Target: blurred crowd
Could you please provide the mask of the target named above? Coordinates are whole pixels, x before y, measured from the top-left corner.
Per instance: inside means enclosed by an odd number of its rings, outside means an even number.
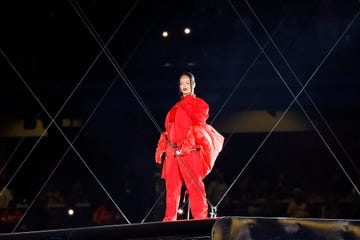
[[[225,173],[221,168],[215,168],[205,180],[207,196],[210,205],[217,206],[217,216],[241,216],[315,218],[338,219],[360,219],[359,205],[360,201],[359,195],[354,187],[344,187],[344,183],[338,175],[328,180],[328,184],[319,189],[312,188],[312,183],[305,179],[301,184],[294,185],[288,178],[285,172],[279,172],[273,182],[261,178],[257,179],[255,175],[247,172],[242,175],[234,182],[228,182]],[[1,232],[21,231],[102,225],[127,223],[126,217],[120,208],[125,209],[127,214],[137,208],[143,218],[155,201],[156,205],[152,210],[146,221],[161,221],[164,209],[163,186],[163,180],[159,178],[158,173],[154,173],[151,183],[152,187],[149,192],[149,196],[137,195],[130,183],[122,190],[128,195],[134,194],[133,199],[144,198],[146,203],[146,210],[142,212],[139,206],[132,206],[135,202],[130,200],[118,207],[111,199],[106,196],[95,201],[93,198],[89,198],[89,189],[86,189],[80,181],[75,182],[69,191],[64,191],[58,186],[52,183],[47,185],[33,204],[25,200],[16,197],[16,189],[8,189],[1,180],[0,209],[0,227]],[[186,196],[183,196],[182,202],[186,202]],[[180,207],[186,206],[180,203]],[[180,219],[187,216],[179,216]]]

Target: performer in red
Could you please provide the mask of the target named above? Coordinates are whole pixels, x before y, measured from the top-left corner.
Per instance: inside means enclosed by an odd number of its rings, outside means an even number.
[[[169,111],[165,119],[165,131],[160,135],[155,154],[156,163],[163,164],[162,173],[162,178],[165,179],[166,189],[166,211],[163,221],[173,221],[177,219],[177,213],[181,191],[181,187],[184,181],[187,189],[186,192],[188,194],[191,213],[194,219],[202,219],[208,217],[208,207],[203,179],[211,170],[218,155],[222,148],[224,139],[212,126],[206,123],[208,116],[209,106],[203,99],[199,98],[194,94],[195,82],[194,75],[188,72],[180,75],[179,88],[181,98]]]

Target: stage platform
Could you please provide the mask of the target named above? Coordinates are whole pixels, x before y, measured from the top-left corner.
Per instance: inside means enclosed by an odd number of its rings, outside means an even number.
[[[297,240],[360,240],[360,220],[333,219],[311,219],[289,218],[264,218],[256,217],[252,218],[246,217],[225,217],[216,221],[212,229],[211,239],[216,240]]]
[[[171,222],[154,222],[138,224],[131,224],[78,228],[53,230],[43,231],[0,234],[0,239],[13,240],[90,240],[161,239],[192,239],[237,240],[311,240],[356,240],[360,239],[360,220],[332,219],[308,219],[280,218],[246,217],[230,216],[201,220],[183,220]]]
[[[114,240],[137,239],[175,239],[211,239],[211,231],[213,226],[218,219],[208,219],[204,220],[182,220],[170,222],[154,222],[134,224],[111,225],[91,227],[66,229],[43,231],[14,233],[10,234],[0,234],[0,239],[13,240],[81,240]]]

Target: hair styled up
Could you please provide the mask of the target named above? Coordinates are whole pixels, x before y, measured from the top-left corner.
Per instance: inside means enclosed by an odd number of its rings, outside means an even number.
[[[190,72],[184,72],[180,74],[180,79],[182,75],[183,76],[187,76],[189,77],[193,93],[192,91],[193,95],[195,92],[194,88],[193,90],[193,85],[195,85],[195,79],[194,75]],[[180,97],[182,97],[182,93],[179,88],[179,93]]]
[[[181,73],[180,77],[183,76],[188,76],[191,81],[191,82],[195,83],[195,79],[194,75],[190,72],[184,72],[182,73]]]

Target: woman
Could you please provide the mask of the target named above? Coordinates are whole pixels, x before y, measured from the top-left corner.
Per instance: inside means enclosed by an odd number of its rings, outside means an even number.
[[[166,189],[166,211],[163,221],[173,221],[177,219],[177,211],[179,203],[181,191],[181,187],[184,181],[187,188],[186,192],[189,196],[191,213],[194,219],[200,219],[207,218],[208,214],[208,208],[205,189],[203,179],[211,170],[218,155],[222,148],[224,138],[211,126],[205,123],[208,118],[209,105],[203,99],[199,98],[194,94],[195,84],[194,75],[188,72],[181,74],[179,82],[179,89],[181,98],[171,109],[167,114],[165,121],[165,130],[160,136],[157,146],[155,156],[156,163],[161,164],[164,159],[162,174],[162,178],[165,179]]]

